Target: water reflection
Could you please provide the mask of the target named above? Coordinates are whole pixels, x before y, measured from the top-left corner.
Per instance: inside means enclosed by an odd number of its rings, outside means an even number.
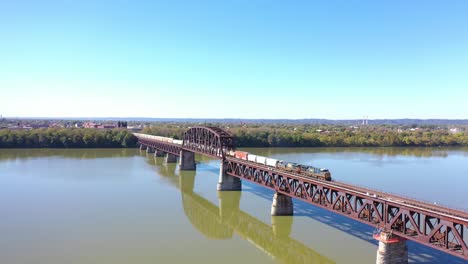
[[[272,224],[271,226],[240,210],[239,205],[241,196],[241,192],[218,192],[218,205],[214,204],[193,191],[195,182],[195,171],[176,171],[176,164],[172,163],[166,164],[162,158],[154,158],[149,155],[147,157],[148,164],[157,165],[157,173],[167,179],[171,183],[180,189],[184,212],[191,223],[196,229],[206,237],[212,239],[231,239],[235,233],[281,263],[335,263],[335,262],[323,256],[296,240],[290,237],[293,221],[293,217],[276,216],[271,218]]]
[[[461,155],[466,155],[468,151],[468,147],[325,147],[319,147],[317,148],[244,148],[248,151],[250,151],[259,155],[270,156],[283,154],[304,153],[308,153],[312,154],[317,153],[325,153],[329,154],[338,153],[342,154],[363,153],[371,154],[377,156],[400,156],[423,157],[439,157],[446,158],[449,154],[452,155],[458,152]]]
[[[353,147],[349,148],[345,147],[325,148],[319,148],[245,148],[248,150],[259,155],[270,156],[284,154],[307,153],[311,154],[318,153],[325,153],[329,154],[338,153],[342,154],[363,153],[371,154],[375,156],[402,156],[425,157],[441,157],[445,158],[449,155],[457,155],[468,156],[468,147],[452,147],[448,148],[438,147],[440,148],[432,147],[379,147],[359,148]],[[55,156],[60,157],[82,159],[109,158],[114,157],[128,157],[137,155],[139,153],[137,149],[132,148],[112,149],[107,148],[95,149],[50,149],[1,149],[0,154],[0,160],[4,160],[27,159],[45,157],[51,157]],[[196,158],[197,161],[205,162],[213,159],[203,155],[197,155]]]
[[[239,204],[242,192],[217,192],[218,206],[193,191],[195,183],[195,171],[178,171],[175,164],[165,164],[163,158],[154,158],[149,154],[147,159],[150,164],[157,165],[156,169],[158,174],[162,176],[172,184],[180,188],[184,212],[187,217],[195,228],[206,237],[212,239],[231,239],[235,233],[281,263],[337,263],[322,255],[298,241],[290,237],[294,217],[271,217],[271,226],[244,212],[239,209]],[[295,216],[305,216],[375,245],[376,241],[372,237],[373,228],[360,223],[304,203],[298,202],[295,206]],[[462,260],[413,242],[409,242],[410,253],[409,260],[418,263],[464,263]],[[271,195],[266,193],[262,187],[253,188],[249,191],[266,199],[271,199]]]
[[[133,148],[112,149],[106,148],[108,149],[101,149],[1,149],[0,154],[0,161],[5,160],[19,160],[39,158],[49,157],[58,157],[80,159],[89,159],[106,158],[129,157],[134,156],[138,154],[137,150]]]

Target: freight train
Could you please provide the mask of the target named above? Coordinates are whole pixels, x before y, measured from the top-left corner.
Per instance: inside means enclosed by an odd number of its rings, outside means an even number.
[[[331,181],[331,174],[328,169],[318,168],[312,166],[304,165],[299,164],[291,162],[284,162],[284,161],[275,159],[252,154],[247,152],[241,151],[228,151],[227,155],[241,159],[260,164],[264,165],[284,171],[297,173],[305,176],[314,178],[322,180]],[[183,140],[177,140],[172,138],[136,133],[133,134],[136,136],[145,139],[151,140],[155,140],[181,145],[183,144]]]
[[[138,133],[134,133],[134,135],[140,138],[151,140],[155,140],[164,142],[169,143],[171,143],[181,145],[183,144],[183,140],[177,140],[172,138],[166,137],[157,136],[145,134]]]
[[[331,181],[331,174],[328,169],[318,168],[312,166],[304,165],[299,164],[291,162],[284,162],[284,161],[266,157],[255,155],[247,152],[241,151],[229,151],[227,154],[230,156],[241,159],[272,167],[276,168],[276,169],[290,172],[294,172],[305,176],[314,178],[322,180]]]

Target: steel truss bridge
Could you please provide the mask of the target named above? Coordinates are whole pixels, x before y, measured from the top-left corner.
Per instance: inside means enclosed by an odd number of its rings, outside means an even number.
[[[185,132],[182,145],[153,139],[142,138],[141,134],[136,134],[139,144],[159,150],[173,155],[180,156],[183,150],[220,159],[227,175],[252,182],[281,194],[295,198],[391,233],[396,236],[416,242],[464,259],[468,261],[468,213],[466,212],[407,198],[335,181],[324,181],[304,176],[299,173],[289,172],[264,165],[229,156],[227,151],[234,150],[234,138],[227,132],[217,127],[192,127]]]

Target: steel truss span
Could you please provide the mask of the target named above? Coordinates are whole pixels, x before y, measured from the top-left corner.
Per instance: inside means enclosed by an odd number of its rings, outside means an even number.
[[[224,158],[226,153],[230,150],[234,149],[234,138],[227,132],[219,128],[215,127],[193,127],[184,133],[183,148],[184,149],[214,157],[220,158]]]
[[[224,162],[227,174],[241,179],[250,181],[283,194],[302,200],[325,209],[392,233],[396,235],[428,246],[468,260],[468,213],[441,207],[404,198],[342,183],[323,181],[303,176],[299,174],[291,173],[228,156]]]
[[[179,156],[181,149],[221,159],[226,174],[250,181],[283,194],[293,197],[364,223],[405,238],[468,260],[468,213],[389,194],[338,182],[323,181],[295,173],[279,170],[275,168],[239,159],[225,154],[234,149],[234,138],[224,130],[214,127],[194,127],[185,132],[182,145],[158,140],[145,138],[145,134],[136,134],[139,143],[161,151]]]
[[[161,151],[175,155],[179,156],[180,155],[181,145],[161,141],[146,139],[142,138],[138,138],[138,143],[144,145],[148,147],[154,148]]]

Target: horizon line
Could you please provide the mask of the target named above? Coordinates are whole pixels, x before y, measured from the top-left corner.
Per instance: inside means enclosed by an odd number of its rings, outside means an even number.
[[[398,118],[344,118],[340,119],[324,118],[252,118],[230,117],[223,118],[215,117],[132,117],[106,116],[102,117],[98,116],[90,117],[81,117],[77,116],[67,117],[59,117],[37,116],[1,116],[1,118],[10,119],[75,119],[90,120],[98,118],[99,119],[158,119],[175,120],[179,119],[196,120],[316,120],[339,121],[372,120],[445,120],[468,121],[468,118],[412,118],[408,117]]]

